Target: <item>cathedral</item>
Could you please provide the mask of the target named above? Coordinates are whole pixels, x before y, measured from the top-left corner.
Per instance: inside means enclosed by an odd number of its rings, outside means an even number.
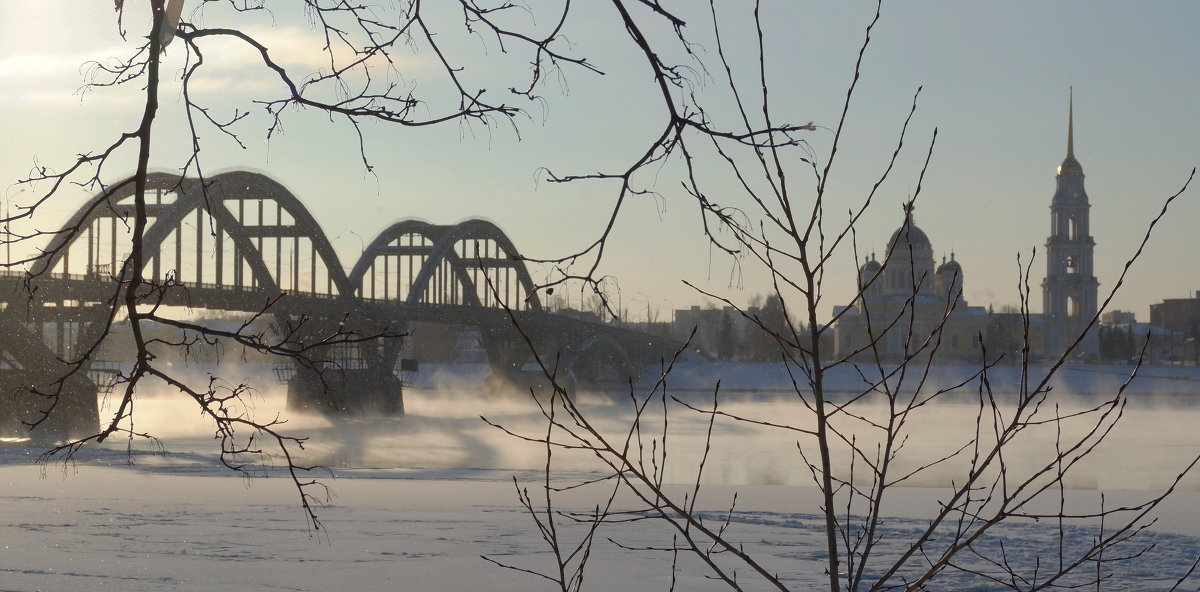
[[[1016,358],[1027,336],[1034,357],[1057,356],[1075,341],[1097,312],[1098,282],[1093,273],[1094,241],[1089,232],[1089,201],[1085,191],[1083,168],[1073,154],[1073,98],[1069,101],[1067,153],[1056,175],[1056,189],[1051,201],[1050,234],[1046,244],[1046,274],[1043,281],[1043,315],[1031,315],[1028,326],[1017,312],[996,312],[969,305],[963,297],[964,273],[953,253],[936,267],[931,239],[915,224],[913,203],[905,203],[905,222],[889,238],[883,264],[872,255],[858,270],[858,296],[852,304],[834,308],[834,335],[836,356],[867,360],[875,357],[892,362],[924,357],[935,351],[938,361],[980,360],[983,346],[988,347],[988,359],[1000,354]],[[1091,330],[1077,345],[1072,358],[1092,359],[1098,351],[1097,330]]]
[[[900,361],[912,357],[927,356],[935,347],[940,361],[979,359],[978,337],[984,330],[989,320],[987,311],[981,307],[971,307],[962,297],[964,279],[962,266],[952,256],[935,267],[933,247],[927,235],[914,222],[914,207],[910,201],[905,206],[905,222],[890,237],[884,259],[887,265],[880,263],[874,255],[860,266],[858,274],[859,296],[851,306],[835,308],[835,351],[837,357],[864,356],[869,360],[877,352],[881,360]]]

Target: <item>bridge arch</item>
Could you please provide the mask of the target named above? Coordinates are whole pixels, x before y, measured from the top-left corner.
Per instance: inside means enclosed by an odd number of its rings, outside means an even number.
[[[205,211],[213,217],[215,237],[219,244],[224,232],[234,243],[235,260],[239,254],[245,260],[258,287],[295,292],[326,293],[334,297],[350,293],[344,269],[324,231],[301,201],[282,185],[266,175],[245,171],[232,171],[214,176],[205,188],[196,183],[177,202],[170,212],[156,220],[145,235],[146,251],[161,254],[163,245],[174,232],[177,237],[183,232],[185,219],[190,215],[196,215],[196,247],[199,255]],[[304,290],[300,266],[301,240],[308,240],[310,262],[308,289]],[[216,284],[225,285],[221,260],[225,251],[218,246],[214,251],[216,258]],[[288,254],[291,277],[283,277],[285,252],[284,241],[290,239],[293,244]],[[234,286],[246,286],[238,263],[234,260]],[[318,287],[318,261],[322,266],[327,279],[325,290]],[[246,212],[245,205],[250,200],[257,206],[257,214]],[[273,258],[266,253],[269,239],[274,239]],[[203,283],[203,269],[196,269],[196,283]],[[226,206],[227,202],[237,202],[237,213]],[[273,220],[267,204],[276,205]]]
[[[420,220],[410,219],[397,222],[375,238],[349,275],[349,282],[357,294],[365,298],[379,298],[382,294],[374,288],[382,266],[383,283],[382,298],[393,298],[391,287],[395,285],[395,298],[410,304],[453,304],[478,307],[491,305],[493,297],[486,286],[485,274],[498,274],[492,279],[505,301],[516,308],[538,311],[542,309],[533,281],[523,261],[516,258],[517,251],[511,240],[495,225],[485,220],[473,219],[451,226],[434,225]],[[393,257],[396,261],[394,274],[390,262]]]
[[[153,201],[146,206],[151,221],[145,235],[143,268],[155,279],[162,279],[164,269],[174,269],[184,283],[324,294],[339,296],[349,292],[344,270],[328,238],[307,208],[281,184],[262,174],[245,171],[233,171],[212,176],[203,187],[198,181],[162,172],[149,174],[147,189],[154,192]],[[135,189],[131,180],[124,180],[104,194],[94,197],[72,216],[64,228],[79,230],[61,233],[51,244],[52,255],[35,270],[54,270],[70,275],[73,252],[86,249],[86,276],[113,275],[128,255],[117,250],[128,233],[127,227],[136,210],[132,200]],[[194,251],[191,269],[184,270],[184,250]],[[182,238],[189,225],[195,237]],[[302,269],[301,255],[307,256],[308,269]],[[173,252],[174,262],[166,261],[169,251]],[[225,241],[229,241],[233,247],[227,254]],[[100,253],[102,241],[109,253]],[[175,197],[164,202],[166,193]]]
[[[132,204],[121,203],[135,194],[136,188],[134,178],[130,177],[112,185],[104,191],[92,197],[71,216],[50,242],[46,250],[51,255],[38,260],[30,271],[36,275],[53,270],[60,265],[64,266],[63,273],[70,274],[69,249],[82,238],[89,225],[100,219],[112,219],[112,233],[116,235],[118,223],[127,224],[134,213]],[[170,192],[185,190],[191,181],[176,174],[161,172],[152,172],[147,175],[147,191]],[[99,270],[92,269],[90,260],[86,275],[98,274]],[[111,243],[114,247],[112,258],[116,259],[114,238]]]
[[[379,234],[366,247],[348,276],[348,280],[355,294],[363,298],[378,299],[403,299],[411,289],[415,274],[412,270],[412,260],[422,260],[417,270],[424,266],[424,260],[444,234],[445,227],[417,219],[405,219],[393,224]],[[381,261],[383,266],[382,279],[377,268]],[[397,259],[395,272],[391,267],[392,258]],[[409,264],[406,272],[404,262]],[[381,279],[380,286],[375,285]]]

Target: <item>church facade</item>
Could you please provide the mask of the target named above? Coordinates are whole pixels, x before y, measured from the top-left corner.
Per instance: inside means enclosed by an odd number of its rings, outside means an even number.
[[[989,321],[986,309],[969,306],[963,297],[964,276],[962,267],[952,256],[935,267],[933,247],[926,233],[914,224],[914,208],[912,202],[905,204],[905,223],[891,235],[882,264],[872,255],[858,270],[859,297],[849,306],[835,308],[835,352],[838,357],[873,358],[892,362],[935,355],[940,361],[979,359],[979,337]]]
[[[989,360],[1002,353],[1009,359],[1017,358],[1027,338],[1033,356],[1058,355],[1079,339],[1072,358],[1094,358],[1099,350],[1096,329],[1078,338],[1097,313],[1098,282],[1093,273],[1094,240],[1090,234],[1089,217],[1090,204],[1084,188],[1084,173],[1073,152],[1073,97],[1069,104],[1067,154],[1057,171],[1055,192],[1050,205],[1050,232],[1046,245],[1046,274],[1043,281],[1043,314],[1029,316],[1028,325],[1019,313],[992,311],[969,305],[963,296],[964,272],[953,253],[935,268],[934,251],[929,236],[914,223],[914,205],[906,203],[904,224],[891,235],[882,263],[873,254],[858,269],[858,297],[851,304],[834,308],[834,341],[836,357],[894,362],[925,358],[932,354],[940,361],[980,360],[986,346]]]

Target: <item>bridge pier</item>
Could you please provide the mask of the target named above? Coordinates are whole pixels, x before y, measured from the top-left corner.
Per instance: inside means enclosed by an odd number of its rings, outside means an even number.
[[[337,343],[313,349],[304,354],[310,362],[293,361],[294,371],[287,381],[287,406],[289,410],[311,412],[331,416],[398,416],[404,414],[403,383],[394,373],[402,344],[401,331],[391,331],[387,325],[368,319],[345,316],[306,320],[307,325],[303,332],[306,339],[317,339],[342,331],[349,335],[350,325],[355,326],[358,335],[390,334],[365,341]],[[289,315],[281,314],[281,322],[289,322]]]
[[[93,435],[99,427],[98,388],[87,376],[87,365],[70,374],[71,367],[60,361],[60,356],[44,342],[39,334],[44,327],[36,317],[30,315],[31,321],[37,329],[36,333],[19,320],[17,313],[7,310],[0,314],[0,330],[5,338],[0,343],[0,438],[24,441],[28,439],[35,445],[44,446]],[[64,341],[60,339],[55,345],[62,348]],[[31,430],[33,423],[39,424]]]
[[[549,394],[553,386],[541,368],[534,367],[534,359],[524,338],[511,324],[484,325],[479,327],[481,344],[488,356],[490,371],[483,384],[484,395],[488,398],[516,397],[528,396],[531,390],[538,395]],[[574,379],[565,373],[561,373],[556,376],[557,383],[571,396],[575,390]],[[539,335],[527,334],[536,344],[545,340]],[[553,370],[555,358],[543,360]],[[539,350],[552,357],[552,350]]]
[[[0,372],[0,393],[4,394],[0,408],[0,440],[26,441],[35,446],[48,446],[92,435],[98,430],[97,386],[87,379],[78,377],[69,380],[63,384],[56,403],[52,398],[31,391],[28,387],[36,385],[43,392],[51,392],[53,378],[47,380],[47,376],[32,377],[30,372],[7,369]],[[42,422],[31,430],[30,424]]]
[[[287,409],[291,411],[310,412],[330,416],[398,416],[404,414],[403,387],[401,381],[391,372],[373,369],[341,369],[326,367],[320,370],[303,367],[298,369],[287,382]]]

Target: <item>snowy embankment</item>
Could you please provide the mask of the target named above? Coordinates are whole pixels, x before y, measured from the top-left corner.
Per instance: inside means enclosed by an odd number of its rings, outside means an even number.
[[[398,419],[330,422],[316,417],[288,417],[290,431],[311,436],[304,460],[330,466],[335,477],[322,479],[335,494],[319,512],[325,531],[309,531],[290,481],[268,468],[268,479],[243,480],[218,467],[210,430],[185,401],[167,394],[139,400],[139,427],[162,436],[165,455],[146,444],[130,455],[121,443],[83,452],[73,465],[32,466],[35,451],[11,448],[0,452],[0,590],[547,590],[546,582],[484,562],[480,554],[529,569],[551,569],[552,562],[531,518],[518,505],[512,479],[536,489],[545,452],[482,424],[480,414],[521,432],[536,433],[542,424],[526,398],[483,400],[478,388],[486,367],[426,367],[406,398],[409,415]],[[699,504],[714,516],[727,510],[736,491],[737,509],[728,532],[797,589],[820,582],[822,541],[815,497],[790,435],[718,421]],[[1195,369],[1148,368],[1133,388],[1136,394],[1169,393],[1136,401],[1095,462],[1080,468],[1071,497],[1093,507],[1103,490],[1108,507],[1146,498],[1149,490],[1166,484],[1200,447],[1194,428],[1200,417]],[[803,421],[803,409],[784,393],[790,381],[775,365],[683,364],[667,383],[678,392],[704,400],[720,377],[727,410],[779,420]],[[1108,589],[1162,591],[1200,553],[1200,479],[1188,478],[1145,543],[1157,543],[1155,551],[1122,570],[1128,579]],[[592,589],[667,590],[672,576],[668,555],[627,550],[608,541],[608,536],[631,547],[667,546],[672,535],[659,524],[643,521],[607,527],[594,550],[588,583]],[[913,425],[908,451],[918,459],[968,435],[978,402],[942,403]],[[882,528],[895,543],[922,526],[935,507],[944,475],[934,472],[916,486],[895,490]],[[686,489],[704,441],[705,420],[683,411],[671,420],[671,481]],[[1003,531],[1009,561],[1031,563],[1058,544],[1056,529],[1035,523]],[[1067,370],[1057,392],[1112,393],[1124,380],[1119,367],[1086,366]],[[628,425],[627,394],[581,395],[581,403],[604,429],[617,434]],[[684,560],[675,589],[720,590],[696,561]],[[587,477],[596,466],[590,459],[564,454],[557,458],[560,484]],[[282,409],[282,391],[262,386],[256,410],[266,415]],[[567,509],[585,510],[597,502],[597,492],[584,490],[562,499]],[[862,382],[854,373],[837,371],[832,378],[833,389],[849,391]],[[1087,542],[1096,532],[1083,526],[1067,530],[1068,544]],[[944,581],[942,589],[989,590],[973,581]],[[966,367],[946,369],[937,380],[955,380]],[[1067,410],[1092,397],[1070,397],[1062,403]],[[1032,442],[1013,457],[1026,456],[1045,442]],[[1011,379],[997,375],[994,386]]]
[[[785,394],[794,392],[793,381],[807,389],[804,374],[790,375],[781,364],[722,362],[678,364],[670,375],[668,383],[686,391],[704,390],[710,393],[719,379],[722,392],[745,394]],[[1049,384],[1060,393],[1084,395],[1111,395],[1116,393],[1132,374],[1135,366],[1123,364],[1070,364],[1059,369]],[[1200,367],[1144,366],[1138,369],[1137,378],[1125,389],[1131,395],[1200,395]],[[965,364],[931,366],[923,393],[965,382],[960,392],[979,392],[978,365]],[[879,381],[879,372],[867,364],[857,368],[843,365],[828,371],[825,377],[826,389],[835,395],[861,392],[868,387],[870,380]],[[993,394],[1010,395],[1020,392],[1021,376],[1019,367],[1002,365],[989,369],[987,375]],[[911,392],[923,377],[924,367],[912,366],[903,376],[901,392]],[[1040,365],[1028,369],[1029,391],[1045,376],[1050,366]],[[891,384],[896,385],[900,378],[898,374],[890,377]]]

